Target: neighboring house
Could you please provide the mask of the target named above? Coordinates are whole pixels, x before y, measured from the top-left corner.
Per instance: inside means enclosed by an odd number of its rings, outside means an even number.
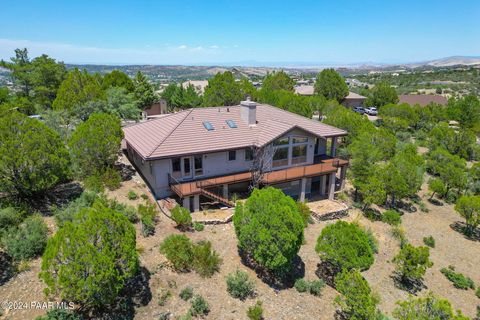
[[[367,98],[363,96],[353,92],[349,92],[349,93],[342,102],[342,106],[343,105],[348,108],[361,107],[363,107],[366,99]]]
[[[296,85],[294,89],[296,94],[301,95],[309,96],[314,95],[314,86],[312,85]]]
[[[203,95],[205,88],[208,84],[208,80],[190,80],[182,83],[182,86],[185,90],[190,84],[193,85],[198,95]]]
[[[263,185],[270,185],[280,188],[287,194],[302,200],[314,195],[327,197],[333,200],[334,190],[343,188],[348,162],[336,158],[337,138],[347,135],[346,131],[291,113],[269,105],[260,104],[247,100],[236,106],[224,107],[195,108],[167,115],[161,118],[137,124],[124,128],[127,154],[149,184],[156,197],[160,198],[176,195],[182,200],[183,206],[193,211],[198,211],[202,202],[211,199],[232,207],[231,196],[235,193],[240,194],[248,192],[253,179]]]
[[[148,108],[144,109],[142,112],[142,118],[145,119],[150,119],[155,118],[161,115],[168,113],[168,110],[166,100],[162,99],[160,99],[160,100],[153,104]]]
[[[417,104],[421,106],[425,106],[430,104],[431,103],[439,104],[442,105],[446,105],[448,102],[447,98],[444,97],[439,95],[435,95],[415,94],[410,94],[408,95],[400,95],[399,98],[399,104],[404,103],[406,103],[413,106]]]
[[[349,92],[349,93],[342,102],[342,106],[343,105],[350,108],[357,107],[363,107],[364,102],[366,99],[366,97],[360,95],[353,92]],[[296,94],[301,95],[307,96],[311,96],[314,95],[314,86],[312,85],[297,85],[294,89]]]

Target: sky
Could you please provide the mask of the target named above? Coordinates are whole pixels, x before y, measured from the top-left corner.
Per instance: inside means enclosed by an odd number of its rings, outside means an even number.
[[[171,64],[198,65],[221,64],[256,65],[291,64],[295,65],[377,63],[402,63],[423,61],[456,55],[480,56],[480,0],[407,0],[397,1],[297,0],[293,1],[275,0],[238,0],[124,1],[120,0],[42,1],[29,0],[15,1],[0,0],[0,59],[7,59],[12,56],[15,48],[26,47],[32,57],[45,53],[54,58],[67,63],[118,64]]]

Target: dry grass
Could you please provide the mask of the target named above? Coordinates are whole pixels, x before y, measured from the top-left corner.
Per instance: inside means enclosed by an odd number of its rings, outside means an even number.
[[[137,247],[142,248],[140,255],[141,264],[150,271],[149,288],[153,296],[148,304],[136,309],[135,319],[148,319],[157,318],[160,312],[171,312],[174,318],[186,313],[190,304],[180,299],[178,295],[184,287],[191,286],[195,293],[202,294],[212,307],[208,319],[246,319],[246,310],[258,300],[263,301],[265,319],[333,319],[335,311],[333,300],[337,294],[335,290],[327,286],[320,297],[299,293],[293,288],[277,291],[261,281],[252,270],[243,265],[237,251],[237,242],[232,224],[208,226],[201,232],[188,232],[187,235],[195,241],[209,240],[224,261],[219,272],[209,279],[201,278],[196,272],[177,274],[165,266],[166,259],[159,252],[158,246],[167,235],[174,233],[180,233],[173,222],[163,214],[159,214],[155,235],[147,238],[142,237],[138,231]],[[480,302],[472,290],[465,291],[456,289],[439,271],[444,266],[455,265],[457,271],[471,278],[480,286],[480,243],[469,240],[450,228],[451,224],[460,220],[451,205],[435,206],[426,201],[426,185],[420,194],[430,212],[425,214],[420,211],[405,214],[402,219],[408,240],[415,245],[423,245],[423,236],[432,235],[436,241],[436,247],[430,251],[434,266],[427,271],[424,284],[429,290],[451,301],[455,309],[459,309],[472,318],[475,314],[475,308]],[[353,209],[345,220],[355,221],[372,230],[379,243],[379,251],[375,258],[375,263],[364,275],[372,287],[382,298],[380,306],[383,312],[390,314],[395,307],[396,300],[407,298],[407,293],[395,287],[392,277],[394,265],[390,262],[399,249],[399,244],[390,234],[390,226],[381,222],[373,222],[364,218],[359,210]],[[43,301],[43,285],[38,278],[41,260],[37,259],[30,263],[32,269],[16,276],[0,287],[0,300]],[[238,268],[247,271],[256,283],[257,297],[242,302],[229,296],[226,290],[225,276]],[[315,273],[319,259],[314,249],[318,235],[324,227],[334,221],[310,224],[305,231],[306,242],[302,247],[299,254],[305,266],[305,278],[310,280],[317,279]],[[125,196],[131,188],[139,194],[146,190],[142,184],[131,181],[123,184],[121,188],[114,192],[109,192],[109,196],[116,197],[119,201],[135,205],[139,200],[131,201]],[[8,319],[31,319],[44,312],[37,310],[18,310],[8,315]],[[158,305],[158,293],[168,288],[172,294],[163,307]]]

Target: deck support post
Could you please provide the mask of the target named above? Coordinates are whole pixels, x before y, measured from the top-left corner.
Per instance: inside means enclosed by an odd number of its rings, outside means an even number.
[[[343,190],[345,186],[345,182],[347,166],[342,166],[340,170],[340,190]]]
[[[300,196],[299,200],[302,202],[306,201],[305,200],[305,196],[306,190],[307,177],[306,179],[305,177],[301,179],[300,188]]]
[[[200,196],[199,194],[195,194],[193,197],[193,204],[194,212],[196,212],[200,211]]]
[[[326,192],[326,177],[327,177],[326,175],[322,175],[321,177],[320,175],[320,196],[324,196]]]
[[[189,196],[185,196],[183,199],[183,201],[182,206],[190,211],[190,198]]]
[[[337,137],[332,137],[331,140],[332,140],[331,145],[330,155],[331,157],[335,157],[336,155],[337,139]]]
[[[229,197],[229,191],[228,184],[223,184],[223,198],[227,199],[228,201]]]
[[[333,172],[330,174],[329,181],[329,189],[328,198],[329,200],[333,200],[334,198],[335,186],[336,178],[336,174],[337,173]]]

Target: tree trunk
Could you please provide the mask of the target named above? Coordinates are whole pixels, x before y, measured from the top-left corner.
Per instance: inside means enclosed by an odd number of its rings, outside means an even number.
[[[432,199],[435,194],[435,192],[432,192],[431,196],[430,196],[429,200],[433,200]]]

